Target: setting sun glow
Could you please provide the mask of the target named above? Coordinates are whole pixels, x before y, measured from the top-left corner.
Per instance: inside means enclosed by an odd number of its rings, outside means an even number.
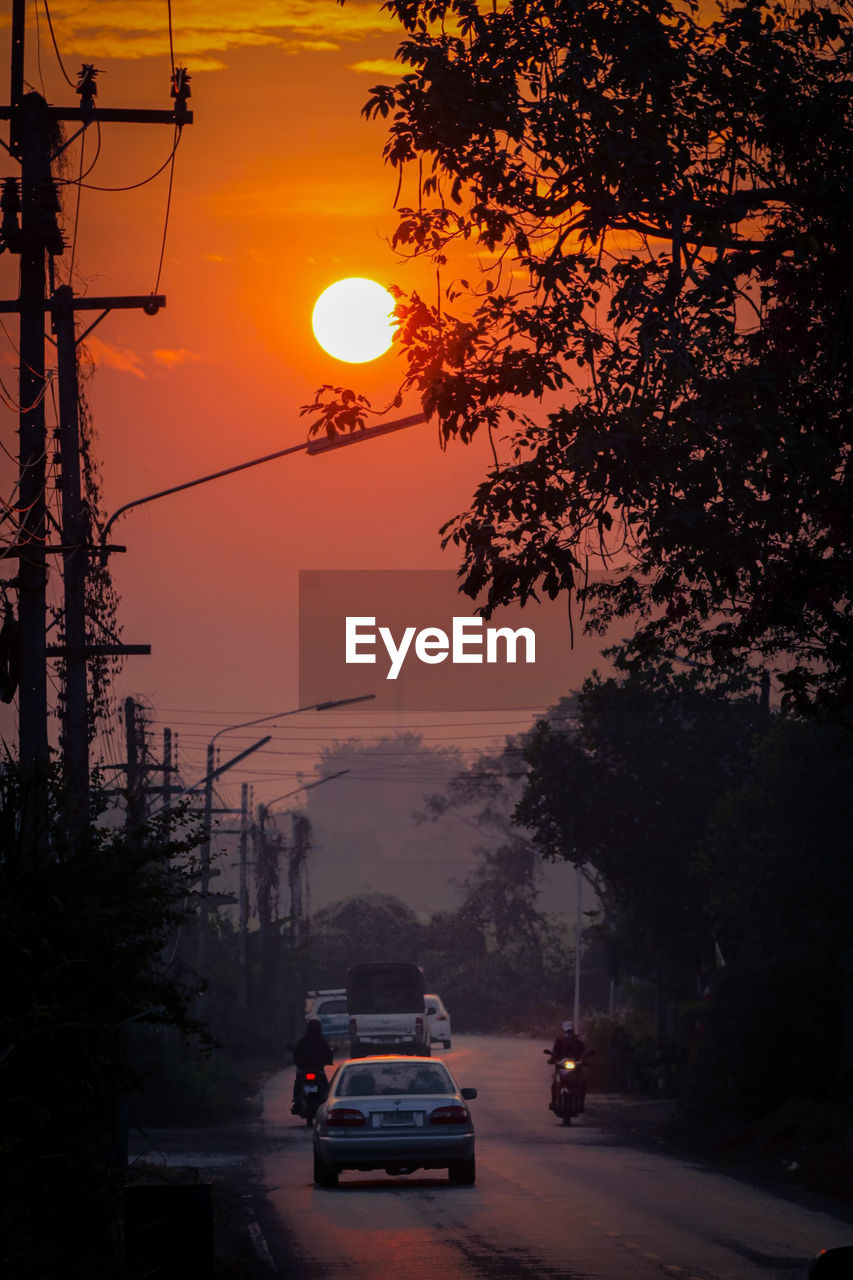
[[[393,340],[395,328],[393,318],[394,299],[389,292],[376,282],[365,278],[356,277],[341,280],[328,287],[318,299],[313,311],[312,324],[315,336],[324,350],[337,359],[352,363],[364,363],[375,359],[387,351]]]

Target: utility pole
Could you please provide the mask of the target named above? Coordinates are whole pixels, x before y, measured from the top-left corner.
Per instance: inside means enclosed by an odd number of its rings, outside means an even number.
[[[245,1009],[248,1004],[248,957],[247,952],[249,908],[248,883],[248,845],[251,823],[250,817],[251,805],[249,784],[241,783],[241,816],[239,846],[239,906],[238,951],[239,978],[238,995],[238,1007]]]
[[[206,971],[209,930],[209,887],[211,876],[211,858],[213,803],[213,783],[222,774],[268,743],[272,739],[267,735],[216,768],[214,740],[208,742],[206,776],[187,791],[191,791],[204,785],[203,823],[202,841],[200,849],[200,893],[197,962],[199,972],[203,977]]]
[[[66,250],[58,222],[60,205],[51,165],[64,146],[59,132],[62,122],[76,122],[78,135],[94,123],[169,123],[178,131],[193,120],[187,106],[190,79],[182,68],[175,69],[171,90],[175,107],[163,111],[97,108],[94,67],[84,64],[78,84],[79,106],[51,107],[39,93],[24,91],[26,0],[12,0],[10,103],[0,109],[0,119],[10,120],[9,155],[20,164],[20,178],[5,178],[0,199],[0,247],[21,256],[19,298],[0,302],[0,313],[19,314],[19,487],[21,516],[16,541],[0,554],[20,560],[17,580],[19,627],[19,747],[22,790],[21,843],[28,854],[44,849],[47,838],[47,779],[50,760],[48,740],[47,661],[54,656],[66,660],[62,744],[67,829],[72,848],[88,823],[88,745],[87,656],[150,652],[149,646],[125,646],[107,642],[86,646],[86,585],[89,555],[93,553],[85,507],[81,493],[79,457],[79,414],[76,363],[79,338],[75,336],[74,314],[81,310],[101,312],[85,332],[89,332],[114,308],[140,307],[152,315],[166,302],[161,295],[106,298],[75,298],[69,285],[53,290],[53,260]],[[63,497],[61,544],[53,547],[47,542],[45,395],[48,383],[45,367],[45,313],[52,313],[57,345]],[[61,555],[64,584],[65,635],[63,645],[47,646],[47,556]]]
[[[206,757],[206,775],[204,783],[203,836],[200,851],[200,892],[198,942],[198,970],[201,975],[206,975],[207,965],[207,950],[209,931],[209,895],[212,831],[213,786],[215,767],[215,749],[212,741],[208,743]]]
[[[127,759],[126,768],[127,795],[126,810],[126,828],[129,834],[136,836],[145,823],[146,813],[145,782],[145,758],[144,727],[138,714],[139,706],[132,697],[126,697],[124,705]]]
[[[59,392],[59,422],[58,435],[62,468],[61,481],[64,609],[65,669],[64,692],[65,701],[61,741],[63,759],[65,824],[72,853],[77,848],[88,826],[89,810],[89,722],[86,641],[86,614],[87,548],[91,542],[88,508],[83,501],[80,470],[79,392],[72,288],[63,284],[54,293],[53,329],[56,336]]]
[[[165,837],[169,839],[171,832],[171,805],[173,762],[172,751],[172,730],[166,726],[163,730],[163,794],[164,798],[163,813],[163,822]]]
[[[306,939],[303,935],[307,933],[306,909],[303,892],[308,853],[310,848],[310,821],[304,814],[293,813],[291,817],[292,823],[292,840],[289,857],[288,871],[290,902],[290,938],[292,946],[297,947]]]
[[[574,985],[573,1016],[576,1033],[578,1030],[580,1015],[581,985],[582,949],[582,933],[583,917],[582,912],[583,890],[583,877],[582,864],[578,864],[576,870],[576,890],[577,896],[575,942],[575,962]]]

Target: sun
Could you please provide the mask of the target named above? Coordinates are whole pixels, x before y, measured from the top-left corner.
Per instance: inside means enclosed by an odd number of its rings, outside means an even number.
[[[326,352],[339,360],[352,363],[363,363],[376,359],[390,348],[395,332],[395,326],[392,314],[395,303],[391,293],[374,281],[359,276],[340,280],[328,287],[317,300],[312,315],[313,330],[318,342]]]

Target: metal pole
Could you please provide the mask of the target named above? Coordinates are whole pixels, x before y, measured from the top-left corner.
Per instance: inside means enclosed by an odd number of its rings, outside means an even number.
[[[578,1028],[580,1013],[581,976],[581,965],[582,961],[581,946],[582,922],[582,896],[583,884],[582,867],[578,864],[576,886],[577,900],[575,951],[574,997],[573,1016],[576,1032]]]
[[[64,284],[54,292],[54,330],[56,335],[59,391],[59,435],[61,459],[62,541],[68,549],[63,552],[64,624],[66,653],[64,659],[64,704],[62,716],[62,743],[64,786],[64,823],[72,851],[78,846],[88,826],[89,810],[89,731],[86,638],[86,611],[87,551],[90,523],[81,492],[77,359],[72,289]]]
[[[45,261],[46,251],[45,216],[41,203],[52,189],[49,155],[49,130],[44,100],[36,93],[25,94],[13,114],[21,142],[21,208],[22,246],[20,272],[19,418],[20,510],[19,542],[22,547],[18,578],[20,645],[19,668],[19,742],[22,779],[22,844],[30,854],[46,845],[48,746],[47,724],[46,581],[46,511],[45,352],[44,311],[46,280]],[[24,7],[16,2],[15,12]]]
[[[198,949],[198,971],[202,977],[206,973],[209,920],[208,896],[210,879],[210,859],[214,776],[215,770],[214,758],[215,750],[212,740],[207,746],[206,773],[204,783],[203,836],[200,853],[200,891]]]
[[[248,1003],[248,980],[247,947],[249,905],[248,896],[248,861],[247,856],[250,825],[249,800],[249,784],[241,783],[241,819],[239,849],[239,922],[238,945],[239,976],[238,995],[238,1007],[245,1009]]]

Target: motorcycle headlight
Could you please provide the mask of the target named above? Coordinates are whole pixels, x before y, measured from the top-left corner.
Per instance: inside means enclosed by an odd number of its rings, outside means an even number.
[[[564,1060],[561,1065],[562,1069],[570,1071],[574,1070],[576,1067],[576,1061],[568,1059],[570,1060]]]

